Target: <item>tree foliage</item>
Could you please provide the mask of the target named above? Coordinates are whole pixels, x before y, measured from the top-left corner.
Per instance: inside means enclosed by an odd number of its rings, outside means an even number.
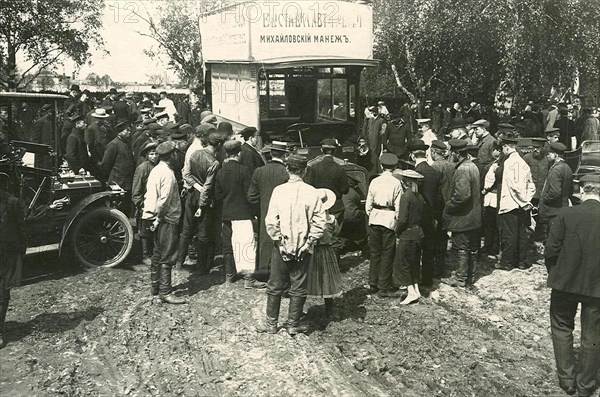
[[[200,35],[198,23],[200,13],[205,11],[203,2],[199,2],[187,0],[169,0],[158,6],[160,18],[155,20],[150,14],[138,16],[147,23],[149,32],[137,32],[156,41],[156,46],[145,50],[145,54],[152,58],[163,54],[167,57],[169,68],[174,71],[185,85],[192,89],[199,88],[203,80]]]
[[[491,100],[495,91],[501,84],[511,86],[517,98],[524,100],[550,92],[551,86],[563,91],[573,86],[576,74],[587,80],[598,79],[600,54],[600,8],[596,0],[465,0],[447,1],[441,0],[375,0],[373,5],[375,29],[375,57],[381,59],[381,72],[388,77],[391,73],[391,65],[396,65],[402,90],[410,97],[446,100],[468,99]]]
[[[105,0],[0,0],[0,88],[16,89],[24,86],[46,68],[50,68],[66,58],[71,58],[77,65],[82,65],[90,58],[90,46],[102,47],[103,42],[97,31],[102,27],[101,17]],[[17,71],[16,62],[20,53],[30,66],[21,71]]]

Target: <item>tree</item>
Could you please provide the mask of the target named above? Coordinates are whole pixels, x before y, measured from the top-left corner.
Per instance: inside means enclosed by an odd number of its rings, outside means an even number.
[[[147,75],[148,80],[152,86],[157,87],[159,87],[163,85],[164,80],[164,76],[160,74],[150,74],[152,75]]]
[[[147,23],[149,32],[137,32],[142,35],[156,40],[157,46],[144,50],[145,54],[151,58],[164,55],[168,58],[168,67],[173,70],[187,87],[193,90],[199,89],[203,80],[200,35],[198,23],[200,13],[207,11],[206,7],[213,6],[206,2],[198,2],[187,0],[170,0],[157,7],[161,17],[156,21],[149,13],[144,16],[137,14],[141,19]]]
[[[97,31],[102,27],[101,16],[105,0],[51,0],[0,0],[0,88],[16,89],[27,84],[26,77],[35,78],[41,70],[51,67],[64,58],[70,58],[78,65],[84,64],[90,57],[90,45],[102,48],[103,42]],[[17,54],[21,53],[31,66],[18,74],[16,68]]]
[[[600,7],[595,7],[585,0],[459,0],[451,2],[440,0],[376,0],[374,4],[375,44],[375,57],[381,59],[381,73],[388,76],[393,64],[397,68],[401,90],[409,97],[421,99],[434,97],[443,100],[492,100],[495,92],[502,85],[511,86],[516,98],[522,101],[538,97],[541,92],[549,92],[552,86],[564,92],[574,84],[575,76],[588,80],[598,79],[600,51]]]

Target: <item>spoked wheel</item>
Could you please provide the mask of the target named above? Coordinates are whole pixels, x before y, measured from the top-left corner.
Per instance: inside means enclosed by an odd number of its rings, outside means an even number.
[[[104,207],[93,210],[81,217],[74,227],[72,238],[72,247],[76,257],[87,268],[105,267],[114,267],[123,262],[131,250],[133,243],[133,229],[127,217],[120,210]]]

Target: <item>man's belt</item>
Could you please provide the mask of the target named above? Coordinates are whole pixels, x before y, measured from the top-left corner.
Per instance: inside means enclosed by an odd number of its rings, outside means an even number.
[[[387,206],[383,206],[375,204],[373,204],[373,207],[374,209],[383,210],[395,211],[395,208],[393,207]]]

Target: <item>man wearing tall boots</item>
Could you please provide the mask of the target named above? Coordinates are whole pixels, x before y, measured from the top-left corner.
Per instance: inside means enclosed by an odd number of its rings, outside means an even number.
[[[472,252],[476,251],[479,244],[479,230],[481,226],[481,215],[482,217],[480,178],[478,168],[470,159],[467,149],[468,141],[460,139],[453,139],[449,141],[452,151],[457,154],[458,162],[452,180],[451,195],[444,208],[443,216],[446,230],[452,232],[452,248],[456,253],[457,268],[451,277],[442,279],[442,282],[454,287],[465,287],[474,281],[474,256]]]
[[[308,326],[300,322],[306,297],[306,274],[312,253],[313,246],[322,235],[325,227],[326,219],[322,204],[320,193],[313,187],[303,182],[307,161],[306,157],[298,155],[289,155],[287,168],[290,176],[287,182],[274,188],[265,222],[266,229],[274,244],[270,275],[267,287],[268,298],[265,323],[257,327],[257,332],[278,333],[278,321],[281,298],[285,288],[289,285],[290,304],[287,325],[287,330],[290,335],[308,332]]]
[[[256,267],[256,272],[268,279],[272,254],[274,249],[273,242],[267,231],[264,220],[267,214],[273,190],[278,186],[286,182],[289,178],[284,161],[287,151],[286,143],[276,141],[272,142],[270,151],[271,159],[265,166],[257,168],[253,173],[251,183],[247,194],[248,202],[255,207],[255,211],[258,215],[259,225],[259,236],[258,253]]]
[[[173,169],[175,145],[172,141],[167,141],[158,145],[156,152],[160,157],[160,161],[152,170],[148,178],[143,210],[142,221],[151,224],[150,229],[154,234],[154,249],[151,261],[151,292],[153,296],[158,294],[162,302],[173,304],[181,304],[187,302],[183,299],[172,294],[171,276],[172,268],[177,259],[178,237],[178,225],[181,214],[181,205],[177,183]]]
[[[522,269],[528,269],[527,256],[528,242],[527,228],[530,224],[531,212],[533,206],[531,202],[536,190],[529,167],[516,150],[518,139],[506,137],[501,142],[505,158],[503,167],[499,206],[499,217],[501,232],[502,255],[500,261],[496,266],[497,269],[509,270],[515,267]]]
[[[321,143],[321,148],[323,155],[308,167],[305,178],[305,182],[318,189],[325,188],[333,191],[336,195],[336,200],[333,206],[329,210],[330,214],[335,217],[340,229],[343,227],[344,215],[344,204],[342,198],[349,190],[348,178],[343,167],[335,162],[333,155],[337,147],[337,142],[333,139],[324,139]],[[339,261],[342,247],[340,238],[336,236],[332,240],[332,246]]]
[[[372,292],[378,292],[379,296],[383,298],[396,296],[392,290],[392,281],[396,242],[396,230],[399,214],[402,189],[401,182],[392,173],[398,164],[398,157],[391,153],[385,153],[380,157],[383,173],[372,181],[369,187],[366,199],[365,209],[369,219],[369,241],[370,257],[369,284]]]
[[[546,240],[547,233],[552,224],[554,218],[561,209],[569,206],[569,199],[573,192],[573,172],[563,158],[566,147],[563,143],[559,142],[549,144],[547,157],[551,165],[540,197],[539,208],[539,218],[545,232],[544,241]]]
[[[600,364],[600,174],[586,174],[579,180],[582,187],[582,204],[561,209],[553,220],[544,253],[547,268],[549,273],[547,286],[552,288],[550,310],[551,331],[559,384],[570,396],[576,393],[581,397],[591,396],[597,386],[596,378]],[[578,357],[578,367],[576,370],[573,345],[573,334],[578,305],[581,304],[581,344]]]
[[[441,199],[438,203],[438,208],[434,208],[434,213],[436,217],[437,224],[435,228],[435,240],[436,250],[434,272],[434,278],[440,279],[445,276],[446,270],[446,257],[448,242],[448,237],[447,233],[444,229],[442,215],[444,210],[445,204],[450,198],[452,185],[452,180],[455,170],[455,165],[447,160],[447,156],[448,148],[445,142],[438,140],[433,140],[430,151],[433,162],[431,166],[437,171],[440,176],[440,181]]]
[[[435,234],[436,220],[440,216],[434,212],[439,211],[441,199],[441,177],[439,173],[427,163],[427,159],[426,151],[430,148],[423,141],[419,140],[407,146],[411,158],[415,163],[415,171],[423,176],[422,183],[420,191],[425,201],[423,210],[422,227],[424,235],[422,242],[422,253],[421,257],[422,269],[422,286],[426,288],[431,288],[433,283],[436,249],[436,238]]]
[[[197,260],[196,271],[200,274],[207,274],[212,267],[214,261],[215,251],[215,240],[217,236],[216,213],[214,199],[214,184],[216,174],[220,167],[220,164],[216,157],[216,153],[220,151],[225,140],[224,135],[216,131],[212,131],[208,137],[208,146],[191,154],[189,162],[189,172],[187,176],[187,183],[192,186],[191,192],[188,196],[188,199],[195,203],[196,211],[194,215],[197,219]]]

